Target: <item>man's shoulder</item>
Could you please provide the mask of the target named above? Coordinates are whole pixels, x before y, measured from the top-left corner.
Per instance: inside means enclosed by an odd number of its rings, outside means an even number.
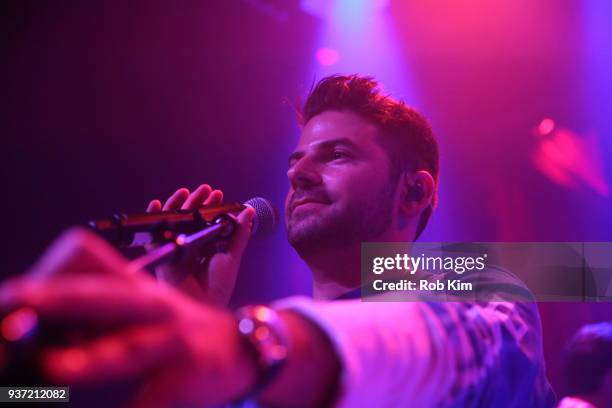
[[[518,276],[507,269],[494,265],[489,265],[482,270],[467,272],[462,274],[458,274],[452,271],[443,273],[443,278],[448,281],[453,280],[457,280],[464,283],[469,283],[471,288],[470,292],[457,294],[458,300],[467,297],[471,298],[478,302],[514,302],[531,303],[535,302],[535,298],[533,294],[522,280]]]

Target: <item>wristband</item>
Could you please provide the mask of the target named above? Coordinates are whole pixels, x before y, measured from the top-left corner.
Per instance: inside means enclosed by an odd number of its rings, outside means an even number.
[[[245,399],[252,398],[270,383],[280,372],[286,361],[289,348],[289,340],[288,331],[278,313],[269,307],[259,305],[257,306],[247,306],[238,310],[236,314],[238,329],[255,355],[257,366],[257,372],[255,384],[245,397]]]

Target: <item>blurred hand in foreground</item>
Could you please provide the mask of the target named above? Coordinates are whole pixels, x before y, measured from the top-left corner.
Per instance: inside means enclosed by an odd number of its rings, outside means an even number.
[[[80,337],[80,341],[43,347],[40,364],[42,374],[49,384],[100,386],[111,380],[117,382],[139,379],[141,385],[130,399],[130,407],[217,406],[241,396],[251,387],[254,380],[255,363],[239,334],[231,312],[206,305],[182,294],[170,286],[162,285],[140,271],[128,271],[127,261],[98,237],[86,230],[76,229],[67,232],[56,241],[29,273],[5,283],[0,288],[0,311],[3,317],[17,310],[33,310],[43,327],[70,327],[93,335]],[[46,333],[35,333],[43,338]]]

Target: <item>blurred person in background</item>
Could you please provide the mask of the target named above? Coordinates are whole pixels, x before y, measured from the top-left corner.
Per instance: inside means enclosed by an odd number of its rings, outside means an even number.
[[[562,358],[562,372],[563,388],[565,397],[559,403],[558,408],[612,408],[612,322],[602,322],[584,326],[570,339],[565,348]]]

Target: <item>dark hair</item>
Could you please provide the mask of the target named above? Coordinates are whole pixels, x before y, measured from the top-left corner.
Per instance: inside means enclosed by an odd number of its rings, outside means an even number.
[[[563,354],[561,371],[565,395],[578,395],[585,396],[599,391],[603,385],[603,380],[607,373],[612,371],[612,322],[604,322],[593,324],[582,327],[579,331],[567,344]]]
[[[323,78],[311,90],[301,111],[298,111],[298,119],[302,127],[315,116],[325,111],[334,110],[350,110],[376,125],[381,132],[380,143],[389,155],[392,181],[396,181],[402,172],[408,170],[412,171],[425,170],[431,174],[437,185],[439,169],[439,158],[438,145],[428,122],[421,114],[401,101],[392,98],[382,92],[377,82],[372,77],[354,75],[334,75]],[[423,212],[417,228],[415,239],[422,233],[426,226],[433,208],[437,203],[437,193],[433,194],[432,204]]]

